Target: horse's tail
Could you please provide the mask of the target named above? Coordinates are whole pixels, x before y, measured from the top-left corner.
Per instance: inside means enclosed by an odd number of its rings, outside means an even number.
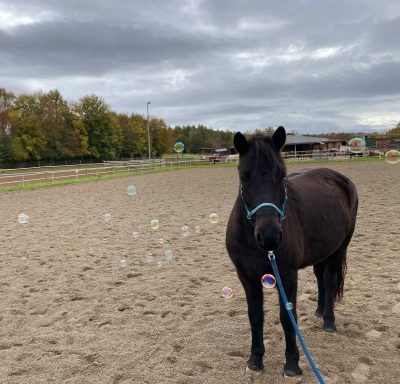
[[[358,195],[355,187],[353,183],[351,183],[351,208],[351,226],[348,234],[344,242],[341,247],[341,251],[338,252],[337,269],[337,276],[335,293],[334,298],[335,301],[339,301],[343,298],[344,282],[345,276],[347,269],[347,264],[346,260],[347,254],[347,248],[350,242],[355,228],[357,212],[358,208]]]
[[[334,296],[334,300],[338,302],[343,298],[344,284],[345,276],[347,269],[346,257],[347,253],[347,247],[345,247],[342,252],[339,253],[339,260],[337,260],[338,264],[337,275],[335,292]]]

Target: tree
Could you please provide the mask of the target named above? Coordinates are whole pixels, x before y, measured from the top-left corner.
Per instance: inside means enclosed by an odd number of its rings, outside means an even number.
[[[83,97],[75,106],[74,110],[81,119],[84,127],[88,135],[88,139],[89,153],[94,157],[98,159],[115,159],[118,157],[122,144],[122,132],[116,116],[111,112],[110,108],[103,99],[95,95]]]
[[[11,160],[11,119],[12,111],[14,106],[15,96],[13,93],[9,92],[3,88],[0,88],[0,162],[8,161]]]
[[[400,121],[395,127],[389,130],[388,130],[387,134],[399,134],[400,136]]]

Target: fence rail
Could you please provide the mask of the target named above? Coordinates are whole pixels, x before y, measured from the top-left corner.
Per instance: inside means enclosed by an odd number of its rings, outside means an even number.
[[[82,164],[78,169],[76,165],[63,166],[66,169],[59,170],[57,166],[45,166],[46,170],[30,172],[29,170],[36,168],[22,168],[14,170],[3,170],[4,172],[13,171],[12,173],[6,173],[0,174],[0,186],[10,186],[25,185],[29,183],[42,182],[53,182],[57,180],[70,179],[77,179],[92,176],[96,176],[98,180],[101,176],[119,173],[146,173],[150,172],[155,168],[166,167],[194,166],[199,165],[210,164],[210,160],[179,160],[169,161],[165,159],[144,159],[142,160],[116,161],[112,161],[96,164]],[[315,151],[311,152],[283,153],[283,158],[289,160],[333,160],[345,160],[351,158],[350,153],[328,152],[320,152]],[[237,159],[221,159],[221,161],[215,161],[211,164],[220,164],[222,162],[237,162]],[[26,172],[15,172],[15,171],[25,171]]]

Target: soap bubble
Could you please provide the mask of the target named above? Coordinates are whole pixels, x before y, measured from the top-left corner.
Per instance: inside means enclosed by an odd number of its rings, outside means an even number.
[[[139,232],[135,231],[131,233],[133,234],[132,235],[133,239],[138,239],[139,237]]]
[[[358,137],[350,140],[348,143],[349,148],[351,152],[357,154],[357,153],[361,153],[365,150],[366,146],[366,143],[364,139],[362,138],[358,138]]]
[[[150,225],[152,229],[157,230],[159,227],[159,220],[157,219],[153,219],[152,221],[151,219]]]
[[[135,185],[128,185],[127,190],[128,197],[129,196],[135,196],[137,193],[137,189]]]
[[[183,151],[185,147],[184,143],[179,141],[175,143],[173,148],[175,152],[179,153],[183,152]]]
[[[271,288],[275,287],[276,283],[275,277],[273,275],[269,274],[266,274],[261,277],[262,285],[266,288]]]
[[[152,263],[154,260],[154,255],[151,253],[147,253],[146,256],[146,260],[148,263]]]
[[[164,254],[166,260],[168,261],[172,260],[173,256],[173,252],[170,250],[166,250]]]
[[[228,287],[224,287],[222,291],[223,295],[224,298],[228,299],[232,298],[233,294],[233,293],[232,289]]]
[[[185,237],[189,236],[190,232],[189,227],[185,225],[185,227],[184,225],[181,229],[182,231],[182,235]]]
[[[20,224],[25,224],[29,223],[29,217],[28,215],[24,213],[20,213],[18,216],[18,220]]]
[[[396,164],[400,162],[400,152],[397,150],[390,150],[385,153],[385,160],[388,164],[392,164],[392,165]]]
[[[294,306],[293,307],[293,303],[289,302],[288,301],[285,305],[286,309],[288,310],[292,310]]]
[[[111,220],[111,214],[105,214],[104,216],[104,220],[107,221]]]
[[[121,260],[120,262],[120,266],[123,268],[124,268],[128,265],[127,264],[126,260]]]
[[[213,224],[214,224],[218,223],[219,219],[218,214],[216,213],[211,213],[209,216],[209,221]]]

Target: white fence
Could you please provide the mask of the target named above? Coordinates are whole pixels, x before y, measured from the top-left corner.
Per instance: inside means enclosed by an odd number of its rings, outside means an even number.
[[[222,162],[238,162],[237,157],[230,157],[217,161],[211,162],[207,159],[203,160],[178,160],[170,161],[163,159],[150,159],[123,161],[109,161],[97,164],[83,164],[78,167],[74,165],[63,166],[61,170],[56,166],[46,166],[44,170],[30,172],[30,170],[38,168],[21,168],[17,170],[1,170],[6,173],[0,174],[0,186],[12,186],[21,185],[25,186],[27,183],[42,182],[53,182],[57,180],[68,179],[74,179],[78,180],[85,177],[96,176],[98,180],[102,175],[109,175],[126,172],[127,173],[147,173],[159,167],[178,167],[202,165],[213,164],[218,164]],[[345,160],[350,158],[355,155],[344,152],[324,152],[314,151],[312,152],[282,153],[282,158],[289,160]],[[23,172],[14,172],[16,171],[25,171]]]
[[[162,159],[155,159],[151,160],[118,162],[106,162],[96,167],[77,168],[76,166],[65,166],[66,169],[53,169],[61,167],[56,167],[47,166],[45,171],[26,172],[16,172],[0,174],[0,186],[12,186],[36,182],[53,182],[57,180],[68,179],[74,179],[78,180],[85,177],[96,176],[98,180],[102,175],[114,175],[118,173],[146,173],[150,172],[156,168],[163,167],[180,167],[210,164],[208,160],[172,161],[166,161]],[[8,172],[12,170],[3,170]]]

